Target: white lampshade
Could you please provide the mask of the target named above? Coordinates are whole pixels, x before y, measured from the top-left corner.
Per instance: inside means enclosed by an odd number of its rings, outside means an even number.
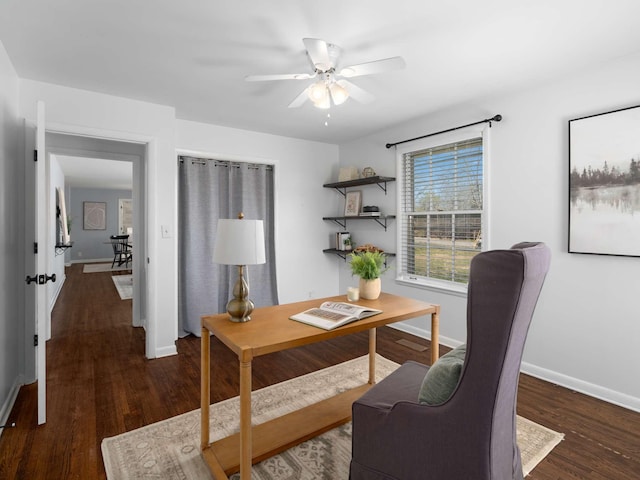
[[[319,102],[324,102],[329,96],[329,92],[328,92],[326,83],[322,80],[321,80],[311,85],[307,91],[308,96],[312,102],[316,103]]]
[[[218,219],[216,240],[214,248],[213,257],[214,262],[222,264],[233,265],[243,265],[262,264],[266,263],[263,220],[231,219]]]
[[[348,91],[342,86],[337,83],[332,83],[329,88],[331,93],[332,100],[335,105],[339,105],[343,103],[348,99],[349,95]]]
[[[329,96],[326,96],[323,100],[319,101],[313,102],[313,104],[316,108],[323,109],[329,109],[331,105],[330,98]]]

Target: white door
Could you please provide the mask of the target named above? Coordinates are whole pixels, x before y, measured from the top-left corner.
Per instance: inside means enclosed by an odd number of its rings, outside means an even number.
[[[36,236],[39,247],[37,258],[37,272],[40,279],[36,288],[36,329],[39,341],[37,347],[38,409],[38,424],[46,423],[46,331],[47,317],[50,313],[47,307],[46,289],[45,284],[48,279],[45,270],[49,263],[47,259],[48,253],[52,246],[47,244],[47,196],[46,173],[45,132],[45,106],[43,102],[38,102],[37,109],[36,148],[37,152],[36,173]]]
[[[27,175],[25,189],[27,197],[27,214],[26,223],[27,254],[26,265],[27,275],[26,298],[27,302],[25,320],[33,324],[26,326],[28,347],[34,344],[34,350],[27,348],[27,352],[34,351],[33,363],[27,358],[27,370],[31,370],[33,364],[35,372],[28,373],[28,378],[35,375],[38,385],[38,425],[46,422],[46,326],[50,313],[47,307],[47,295],[46,282],[55,280],[55,275],[49,276],[45,270],[48,264],[48,254],[55,248],[47,243],[48,211],[46,172],[45,137],[45,107],[43,102],[37,102],[37,119],[35,131],[35,156],[31,153],[32,143],[27,143],[27,160],[30,166],[26,169]],[[31,338],[32,331],[35,336]]]

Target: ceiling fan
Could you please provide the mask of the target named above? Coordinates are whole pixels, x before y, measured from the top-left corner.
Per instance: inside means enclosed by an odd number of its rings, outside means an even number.
[[[260,75],[250,75],[245,77],[245,81],[301,80],[314,80],[314,82],[305,88],[287,107],[294,108],[302,106],[307,99],[311,100],[316,108],[329,109],[331,104],[338,105],[343,103],[350,97],[362,103],[368,103],[374,100],[372,95],[346,79],[366,75],[381,73],[404,68],[405,64],[403,58],[398,56],[339,68],[339,62],[342,49],[338,46],[320,39],[304,38],[303,42],[313,69],[311,73]]]

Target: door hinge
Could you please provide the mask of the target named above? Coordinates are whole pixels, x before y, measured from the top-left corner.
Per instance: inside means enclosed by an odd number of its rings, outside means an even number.
[[[34,150],[34,155],[33,159],[35,163],[36,162],[38,161],[38,151],[36,150]]]
[[[37,347],[38,345],[38,336],[36,333],[34,336],[34,346]]]
[[[38,243],[36,242],[34,242],[34,247],[33,252],[34,254],[38,254]]]

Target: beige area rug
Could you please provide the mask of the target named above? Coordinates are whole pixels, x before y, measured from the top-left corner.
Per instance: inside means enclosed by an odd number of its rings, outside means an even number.
[[[200,454],[200,410],[190,412],[113,437],[103,439],[102,451],[108,480],[151,479],[213,479]],[[351,454],[351,422],[339,427],[255,465],[252,471],[252,478],[262,480],[310,480],[314,479],[333,480],[347,479]],[[364,383],[368,377],[368,357],[365,356],[253,392],[252,399],[253,424],[258,424]],[[518,443],[521,449],[525,475],[529,473],[565,436],[518,416]],[[239,401],[237,397],[211,405],[210,417],[211,442],[239,431]],[[397,368],[397,364],[378,355],[376,377],[380,380]],[[232,479],[236,480],[240,476],[234,475]]]
[[[128,299],[132,299],[133,291],[133,280],[132,275],[115,275],[111,277],[121,299],[125,300]]]
[[[125,265],[119,266],[115,265],[112,269],[111,267],[111,263],[88,263],[84,264],[83,269],[83,273],[93,273],[114,271],[132,270],[132,265],[130,261],[129,267]]]

